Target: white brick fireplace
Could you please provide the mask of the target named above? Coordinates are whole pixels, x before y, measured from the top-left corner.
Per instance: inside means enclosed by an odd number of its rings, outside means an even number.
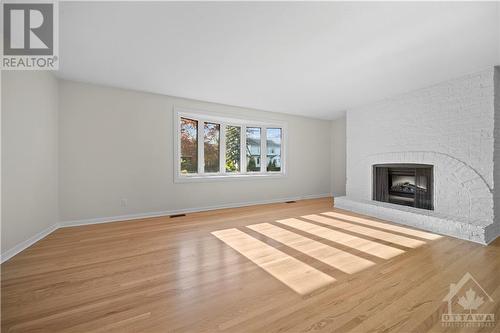
[[[499,125],[495,123],[495,97],[500,98],[498,82],[499,69],[492,68],[439,84],[347,112],[347,196],[335,199],[335,206],[341,208],[448,235],[487,244],[497,236],[499,221],[495,222],[495,187],[494,180],[500,171],[500,165],[495,165],[495,137],[499,138]],[[406,163],[429,164],[434,166],[434,210],[425,210],[372,200],[372,165],[387,163]]]

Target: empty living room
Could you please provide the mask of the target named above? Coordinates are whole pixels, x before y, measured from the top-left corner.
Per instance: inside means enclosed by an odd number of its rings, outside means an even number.
[[[262,333],[305,332],[351,333],[500,332],[500,1],[479,2],[203,1],[100,1],[2,0],[1,121],[1,313],[0,332]]]

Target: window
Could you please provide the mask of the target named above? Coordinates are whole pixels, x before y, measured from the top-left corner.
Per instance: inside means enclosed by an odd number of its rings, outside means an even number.
[[[226,135],[225,139],[226,143],[226,147],[225,158],[226,158],[225,169],[226,172],[240,172],[241,158],[240,156],[241,152],[241,127],[235,126],[227,126],[225,131]]]
[[[281,128],[267,128],[267,133],[266,131],[267,137],[266,141],[267,157],[267,172],[277,172],[281,171],[281,143],[282,139],[281,138],[282,132]]]
[[[220,167],[220,124],[210,123],[206,122],[204,125],[204,169],[205,173],[210,173],[219,172]]]
[[[247,167],[247,172],[261,172],[260,164],[261,165],[260,161],[261,157],[261,128],[255,127],[246,127],[246,145]]]
[[[198,169],[198,163],[197,159],[198,155],[197,140],[198,132],[198,121],[185,118],[181,118],[181,128],[180,132],[181,148],[181,173],[185,174],[188,173],[197,173]]]
[[[176,108],[174,126],[176,139],[175,152],[175,173],[174,178],[176,182],[193,181],[207,179],[212,179],[285,176],[285,162],[284,147],[286,143],[286,124],[272,121],[256,121],[232,118],[205,113]]]

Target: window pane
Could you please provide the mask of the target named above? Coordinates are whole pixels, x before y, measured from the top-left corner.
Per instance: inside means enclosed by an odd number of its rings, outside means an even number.
[[[197,173],[198,169],[198,161],[197,156],[198,152],[198,143],[197,139],[198,127],[198,121],[184,118],[181,118],[181,173]]]
[[[206,173],[215,172],[219,172],[220,158],[219,151],[220,153],[220,144],[219,146],[220,138],[220,125],[213,123],[205,123],[204,128],[204,166],[205,166],[204,170]]]
[[[261,144],[261,128],[251,127],[246,127],[246,145],[247,167],[247,172],[253,172],[260,171]]]
[[[241,143],[241,128],[236,126],[227,126],[226,129],[226,153],[225,151],[226,161],[225,168],[226,172],[240,172],[240,166],[241,160],[240,155],[241,149],[240,151]]]
[[[279,128],[268,128],[266,132],[267,158],[267,171],[281,171],[281,142],[282,130]]]

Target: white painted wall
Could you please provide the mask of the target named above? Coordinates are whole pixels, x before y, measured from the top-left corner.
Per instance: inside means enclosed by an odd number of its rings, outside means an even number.
[[[290,115],[265,112],[210,103],[61,80],[60,85],[60,221],[67,221],[145,213],[209,208],[216,206],[325,195],[331,194],[330,180],[331,122]],[[278,179],[259,179],[198,183],[173,183],[173,109],[174,105],[244,118],[270,119],[288,122],[288,146],[287,177]],[[120,199],[127,199],[127,207],[122,207]]]
[[[346,194],[346,117],[344,114],[343,116],[332,121],[332,125],[331,129],[332,133],[331,160],[332,158],[331,167],[331,190],[334,197],[343,196]]]
[[[58,222],[58,82],[50,72],[36,71],[2,71],[2,201],[1,246],[2,256],[7,251],[37,235]]]
[[[347,196],[354,199],[371,200],[372,186],[372,165],[378,163],[426,163],[434,165],[435,187],[434,197],[436,214],[463,220],[472,225],[490,225],[493,220],[494,158],[494,92],[493,67],[483,71],[448,81],[347,112]]]
[[[500,236],[500,66],[496,66],[494,76],[494,85],[495,89],[494,94],[495,122],[495,127],[494,164],[494,185],[495,193],[494,191],[495,199],[494,197],[495,214],[496,234]],[[500,4],[499,6],[498,14],[500,20]]]

